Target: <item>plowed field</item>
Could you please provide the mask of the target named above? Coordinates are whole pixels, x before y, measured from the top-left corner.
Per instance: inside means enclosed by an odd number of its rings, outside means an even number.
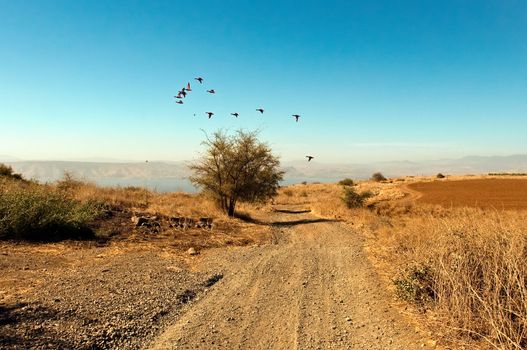
[[[446,181],[440,181],[416,183],[407,186],[410,190],[419,192],[421,194],[417,200],[419,202],[433,204],[438,204],[443,206],[492,208],[513,210],[522,209],[527,209],[527,179],[472,179],[468,180]]]

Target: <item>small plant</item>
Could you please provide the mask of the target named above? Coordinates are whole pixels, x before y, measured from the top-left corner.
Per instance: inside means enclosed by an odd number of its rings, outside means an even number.
[[[344,190],[344,195],[342,199],[348,208],[358,208],[363,207],[366,199],[371,197],[374,195],[370,191],[366,191],[361,193],[356,192],[355,188],[349,187],[345,187]]]
[[[435,176],[439,179],[441,179],[445,178],[445,175],[441,174],[443,173],[439,173]]]
[[[62,179],[58,180],[56,183],[57,188],[62,191],[70,192],[79,188],[84,184],[82,181],[76,179],[72,172],[65,171],[63,175]]]
[[[307,181],[302,181],[301,184],[303,185],[307,185]]]
[[[308,193],[306,191],[302,191],[300,194],[301,197],[308,197]]]
[[[396,287],[396,292],[399,297],[404,300],[409,301],[421,306],[436,299],[436,294],[433,287],[434,278],[431,269],[427,266],[412,266],[404,271],[403,275],[393,281]]]
[[[346,178],[338,182],[339,185],[346,186],[352,186],[354,185],[354,181],[350,178]]]
[[[386,181],[386,179],[383,174],[379,172],[375,172],[370,179],[376,182],[379,182]]]

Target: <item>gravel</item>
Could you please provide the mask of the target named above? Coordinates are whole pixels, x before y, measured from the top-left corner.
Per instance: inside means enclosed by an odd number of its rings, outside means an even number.
[[[16,302],[0,303],[0,349],[139,349],[159,333],[161,329],[178,317],[185,305],[197,299],[221,278],[219,274],[190,272],[181,267],[182,263],[176,257],[164,256],[158,251],[144,251],[105,256],[96,256],[97,250],[84,251],[80,250],[78,259],[86,259],[83,263],[57,270],[52,273],[45,272],[45,283],[41,284],[36,292],[29,293],[18,297]],[[28,261],[21,265],[23,269],[47,271],[27,256]]]

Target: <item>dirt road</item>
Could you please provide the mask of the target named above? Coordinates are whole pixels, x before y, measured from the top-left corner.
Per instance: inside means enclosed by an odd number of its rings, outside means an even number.
[[[276,213],[259,218],[276,227],[276,239],[274,243],[262,246],[213,251],[204,255],[202,264],[223,271],[223,278],[210,289],[203,298],[190,305],[185,313],[171,326],[166,329],[151,345],[150,349],[405,349],[422,348],[423,340],[391,304],[392,299],[380,285],[377,275],[365,256],[362,237],[343,223],[322,220],[307,213]]]

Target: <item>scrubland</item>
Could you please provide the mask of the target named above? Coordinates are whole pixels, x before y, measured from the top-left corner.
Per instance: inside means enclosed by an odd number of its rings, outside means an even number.
[[[495,180],[477,177],[478,182],[470,183],[470,193],[453,190],[453,180],[466,181],[476,177],[418,178],[409,177],[404,179],[354,182],[346,181],[342,184],[300,184],[281,188],[273,202],[266,205],[239,205],[240,217],[249,217],[259,212],[272,210],[280,205],[294,205],[308,209],[316,216],[344,222],[356,232],[366,236],[369,256],[388,287],[417,322],[432,330],[439,342],[453,348],[470,348],[523,349],[527,347],[527,211],[523,210],[527,201],[526,186],[517,179],[506,179],[512,188],[502,181],[490,191],[497,191],[493,205],[483,205],[488,184]],[[264,242],[273,238],[269,227],[227,217],[206,196],[181,193],[157,193],[138,188],[104,188],[66,177],[61,181],[47,186],[6,178],[0,181],[0,237],[5,240],[53,241],[69,239],[100,243],[125,251],[150,249],[180,254],[190,247],[201,249],[234,245],[244,245]],[[130,219],[132,215],[156,215],[160,217],[213,217],[216,224],[213,230],[178,230],[167,227],[156,231],[134,227]],[[344,201],[346,188],[363,199],[352,205]],[[5,250],[11,252],[28,248],[34,254],[41,250],[37,244]],[[21,289],[14,276],[1,285]],[[447,185],[441,194],[449,199],[435,202],[442,183]],[[64,244],[60,244],[60,250],[77,249]],[[507,204],[507,191],[513,194]]]

